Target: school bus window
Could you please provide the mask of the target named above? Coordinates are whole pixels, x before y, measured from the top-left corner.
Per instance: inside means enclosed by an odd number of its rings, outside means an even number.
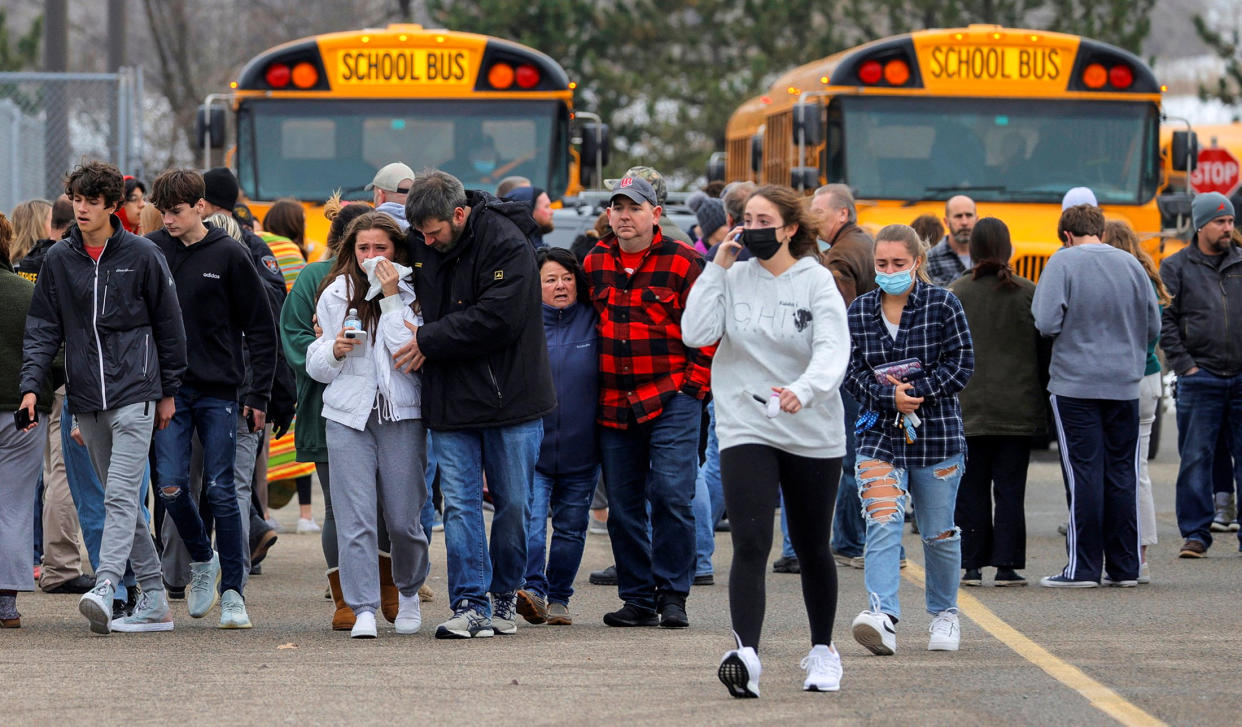
[[[335,122],[328,119],[295,119],[284,121],[280,126],[281,154],[285,159],[330,159],[336,156]]]

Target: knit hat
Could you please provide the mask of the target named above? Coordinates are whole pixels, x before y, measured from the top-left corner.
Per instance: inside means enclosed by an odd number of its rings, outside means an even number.
[[[1213,220],[1223,216],[1234,216],[1234,207],[1228,198],[1217,192],[1210,192],[1194,196],[1191,207],[1193,224],[1195,230],[1200,229]]]
[[[707,240],[720,228],[726,225],[726,218],[723,203],[718,199],[709,197],[701,201],[695,214],[700,228],[700,235],[703,240]]]
[[[1072,207],[1085,204],[1090,206],[1099,207],[1097,199],[1093,192],[1090,188],[1081,186],[1069,189],[1065,194],[1062,201],[1062,212]]]
[[[699,207],[704,199],[710,197],[702,190],[696,190],[687,196],[685,203],[692,211],[697,213]]]
[[[239,193],[239,186],[236,178],[228,168],[218,167],[209,170],[203,174],[205,189],[204,199],[209,203],[230,211],[234,209]]]

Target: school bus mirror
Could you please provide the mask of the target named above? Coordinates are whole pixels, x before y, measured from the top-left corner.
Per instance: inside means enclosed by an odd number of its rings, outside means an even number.
[[[801,166],[792,169],[790,186],[801,191],[809,191],[818,188],[820,179],[818,167]]]
[[[797,103],[792,107],[793,125],[793,138],[796,144],[800,139],[806,146],[817,146],[823,143],[824,139],[823,108],[819,103]]]
[[[580,181],[585,185],[590,184],[592,179],[597,184],[602,183],[602,169],[609,163],[610,145],[610,134],[609,125],[602,123],[584,123],[579,128],[581,141],[580,156],[581,161],[580,174]]]
[[[197,148],[202,149],[209,145],[211,149],[222,149],[225,145],[225,113],[223,108],[216,106],[200,105],[196,112],[195,129],[197,144]]]
[[[724,153],[720,152],[716,152],[712,154],[707,163],[706,175],[708,182],[717,181],[725,181],[726,177],[726,161]]]
[[[1197,134],[1193,131],[1175,131],[1172,135],[1170,157],[1173,170],[1178,171],[1191,171],[1197,166],[1198,148]]]

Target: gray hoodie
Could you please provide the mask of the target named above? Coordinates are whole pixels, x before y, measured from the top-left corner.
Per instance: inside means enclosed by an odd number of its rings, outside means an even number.
[[[405,215],[405,205],[394,202],[384,202],[374,209],[379,212],[383,212],[393,218],[397,223],[402,232],[406,232],[410,226]]]
[[[1049,390],[1054,395],[1086,399],[1130,400],[1139,398],[1139,383],[1145,372],[1147,345],[1160,331],[1160,311],[1151,282],[1139,263],[1131,254],[1105,244],[1084,244],[1058,250],[1050,259],[1035,290],[1032,306],[1036,326],[1044,336],[1053,337]]]

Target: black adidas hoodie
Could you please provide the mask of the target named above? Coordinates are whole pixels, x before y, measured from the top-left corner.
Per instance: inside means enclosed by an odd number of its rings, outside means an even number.
[[[182,383],[207,396],[235,401],[246,380],[242,335],[249,350],[252,377],[242,403],[260,411],[267,411],[276,361],[276,338],[274,321],[261,280],[252,263],[247,248],[230,237],[220,228],[208,225],[206,237],[189,247],[162,229],[147,235],[164,254],[175,282],[186,333],[188,365]]]

